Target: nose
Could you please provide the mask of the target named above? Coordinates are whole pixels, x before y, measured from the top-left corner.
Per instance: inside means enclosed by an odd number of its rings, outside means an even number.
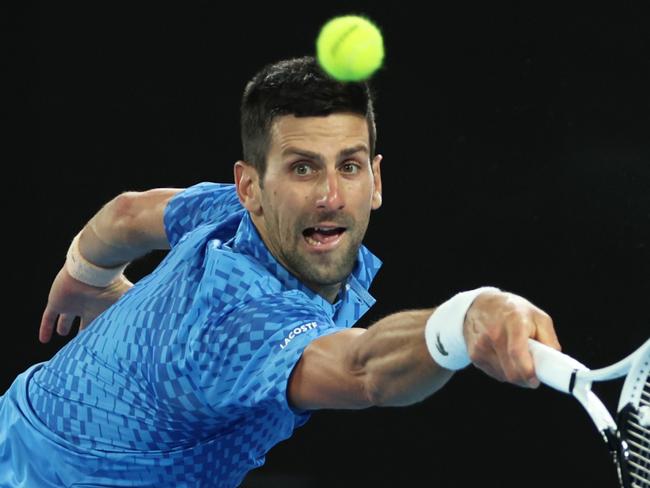
[[[317,208],[325,210],[341,210],[345,205],[343,196],[339,182],[339,177],[338,172],[327,172],[319,183],[318,188],[318,194],[316,202]]]

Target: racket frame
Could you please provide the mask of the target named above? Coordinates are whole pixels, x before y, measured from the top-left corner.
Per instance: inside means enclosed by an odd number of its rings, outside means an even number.
[[[630,460],[629,444],[622,437],[620,429],[609,411],[602,402],[591,390],[594,381],[605,381],[627,376],[620,395],[617,411],[620,416],[624,409],[639,408],[641,397],[650,367],[650,338],[635,351],[623,359],[607,367],[591,370],[573,358],[529,338],[529,347],[535,362],[536,373],[541,382],[564,393],[570,394],[580,402],[598,429],[606,443],[614,461],[621,486],[631,486],[629,475],[622,465]]]

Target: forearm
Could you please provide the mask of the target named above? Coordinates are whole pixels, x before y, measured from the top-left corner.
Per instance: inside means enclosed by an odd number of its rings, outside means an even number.
[[[156,189],[145,192],[127,192],[119,195],[103,206],[89,221],[82,230],[79,237],[79,251],[84,258],[97,266],[111,268],[130,262],[156,249],[169,249],[169,244],[166,237],[163,220],[164,209],[169,199],[180,190],[174,189]]]
[[[423,400],[443,386],[451,377],[453,372],[440,367],[433,360],[424,341],[424,331],[427,320],[431,316],[433,309],[400,312],[387,316],[368,328],[366,332],[355,338],[351,348],[350,365],[362,378],[368,398],[373,405],[382,406],[398,406],[411,404]]]
[[[453,376],[453,370],[462,369],[471,363],[497,379],[527,386],[537,385],[527,340],[530,336],[546,344],[559,348],[550,317],[522,298],[491,287],[482,287],[457,294],[434,309],[406,311],[387,316],[367,329],[351,328],[313,340],[305,350],[290,379],[288,393],[291,404],[301,409],[341,408],[366,408],[372,406],[397,406],[413,404],[426,398],[442,387]]]

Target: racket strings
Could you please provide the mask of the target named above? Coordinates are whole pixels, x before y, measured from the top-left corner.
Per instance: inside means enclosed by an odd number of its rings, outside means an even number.
[[[635,409],[629,409],[627,417],[623,425],[624,433],[624,437],[628,447],[628,456],[626,461],[630,484],[631,488],[650,488],[650,427],[646,426],[644,421],[640,418],[639,411]],[[646,377],[644,385],[640,396],[639,409],[648,408],[650,405],[650,378]]]

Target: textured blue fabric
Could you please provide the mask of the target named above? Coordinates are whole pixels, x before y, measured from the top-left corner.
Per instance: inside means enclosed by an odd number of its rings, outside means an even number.
[[[171,199],[164,216],[171,249],[160,265],[58,352],[51,360],[34,366],[18,377],[0,401],[0,487],[98,486],[151,486],[162,487],[207,486],[231,487],[239,485],[248,471],[263,464],[266,452],[307,421],[310,414],[293,410],[287,402],[286,389],[289,376],[307,344],[316,338],[352,326],[374,302],[367,290],[381,262],[362,246],[354,270],[336,303],[331,304],[307,288],[275,260],[264,244],[235,193],[234,186],[203,182],[187,189]]]

